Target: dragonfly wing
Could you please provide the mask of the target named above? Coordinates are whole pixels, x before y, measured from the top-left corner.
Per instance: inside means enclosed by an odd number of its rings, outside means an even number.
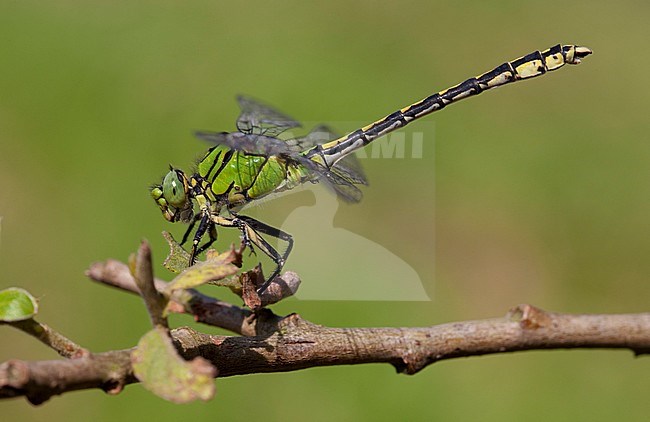
[[[247,96],[239,95],[237,99],[241,109],[241,113],[237,120],[236,125],[239,131],[248,134],[257,134],[272,137],[277,136],[288,129],[301,126],[300,123],[283,113],[273,108]]]
[[[249,134],[238,132],[226,133],[228,132],[196,132],[195,136],[210,143],[218,145],[222,145],[234,150],[243,152],[247,154],[264,156],[279,155],[283,154],[287,155],[293,152],[290,148],[283,140],[275,138],[261,135]]]
[[[310,149],[319,144],[325,143],[339,137],[330,128],[324,125],[319,125],[321,126],[314,127],[306,136],[287,139],[283,140],[295,154],[300,153]]]
[[[306,150],[319,144],[322,144],[336,139],[340,136],[326,125],[318,125],[311,130],[308,134],[302,137],[296,138],[292,141],[296,143],[302,150]]]
[[[350,155],[338,161],[332,166],[331,171],[337,173],[338,175],[355,184],[369,185],[361,166],[356,156],[354,155]]]
[[[337,174],[350,182],[356,184],[369,185],[362,168],[355,154],[351,154],[338,161],[330,170]],[[319,144],[322,144],[333,140],[339,138],[339,135],[326,125],[318,125],[311,130],[306,136],[288,141],[287,142],[293,145],[295,143],[296,147],[303,151],[311,148]]]
[[[331,187],[334,190],[338,197],[349,203],[356,203],[361,201],[363,194],[361,190],[352,184],[348,182],[340,176],[333,172],[331,172],[326,176],[326,180],[328,181],[327,185]]]
[[[290,157],[311,171],[312,173],[317,175],[320,181],[324,182],[326,186],[333,190],[337,195],[340,198],[346,202],[353,203],[359,202],[362,198],[362,193],[345,174],[341,173],[336,168],[329,169],[321,164],[307,158],[301,155],[294,155]]]

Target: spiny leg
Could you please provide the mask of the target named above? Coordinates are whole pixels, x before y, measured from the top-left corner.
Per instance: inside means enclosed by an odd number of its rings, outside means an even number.
[[[193,265],[196,259],[196,256],[202,253],[214,243],[217,239],[217,233],[215,225],[212,221],[208,221],[208,228],[202,230],[200,225],[195,237],[190,255],[190,259],[189,266]],[[202,221],[205,217],[200,214],[196,214],[190,223],[188,228],[184,234],[182,240],[179,245],[183,245],[188,239],[190,234],[193,230],[197,221]],[[198,242],[203,235],[207,230],[209,234],[209,240],[201,246],[197,248]]]
[[[266,250],[258,244],[258,246],[276,263],[276,268],[269,278],[265,281],[263,285],[258,288],[258,293],[263,292],[274,278],[278,276],[290,254],[294,242],[291,235],[281,230],[250,217],[241,215],[237,215],[237,217],[245,222],[250,228],[254,230],[260,240],[268,250]],[[257,232],[271,236],[287,242],[287,247],[283,254],[281,255],[262,237]]]
[[[286,249],[282,256],[282,266],[283,266],[291,252],[294,244],[293,237],[289,234],[283,231],[253,218],[247,216],[239,215],[235,215],[240,219],[244,220],[247,224],[257,231],[262,233],[279,239],[284,241],[288,244]]]
[[[192,232],[197,221],[201,219],[201,214],[196,214],[193,218],[183,236],[182,240],[179,245],[183,246],[188,239],[191,232]]]
[[[263,285],[258,288],[258,293],[263,292],[271,281],[279,274],[293,246],[293,238],[287,233],[260,222],[250,217],[235,215],[234,219],[218,216],[212,216],[212,220],[215,224],[226,227],[237,227],[241,231],[245,246],[251,247],[253,245],[257,246],[260,250],[273,260],[276,265],[276,269]],[[259,232],[287,241],[289,245],[286,252],[281,255],[262,237]]]
[[[210,226],[208,232],[209,236],[209,240],[203,245],[197,249],[196,254],[197,255],[201,254],[204,251],[210,247],[217,239],[217,232],[214,223],[210,222]]]
[[[189,262],[189,266],[193,265],[199,252],[198,245],[201,239],[205,233],[213,224],[210,218],[209,212],[203,212],[200,221],[199,225],[193,239]],[[208,246],[213,242],[212,235],[211,238],[208,242]]]

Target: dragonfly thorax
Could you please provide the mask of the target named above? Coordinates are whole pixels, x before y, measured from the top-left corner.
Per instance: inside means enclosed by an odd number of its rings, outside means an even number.
[[[212,214],[216,215],[221,213],[224,209],[233,208],[234,197],[235,193],[241,190],[233,184],[229,190],[222,194],[215,194],[210,183],[203,177],[199,174],[194,174],[189,179],[189,193],[190,201],[195,201],[196,205],[199,210],[207,210]]]

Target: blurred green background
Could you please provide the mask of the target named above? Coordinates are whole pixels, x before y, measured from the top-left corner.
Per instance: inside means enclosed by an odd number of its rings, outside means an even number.
[[[273,308],[278,313],[298,312],[311,321],[332,326],[420,326],[503,315],[517,303],[531,303],[549,310],[584,313],[648,311],[650,294],[650,149],[649,28],[650,5],[643,2],[346,2],[246,2],[239,6],[208,1],[46,2],[6,0],[0,3],[0,284],[23,286],[41,299],[40,319],[94,351],[131,347],[149,327],[148,318],[139,298],[89,282],[82,273],[91,262],[111,258],[125,260],[143,237],[152,241],[159,276],[171,278],[159,264],[167,250],[159,232],[170,229],[178,238],[185,229],[164,222],[147,189],[164,174],[169,163],[188,170],[206,146],[190,136],[193,129],[233,130],[238,110],[233,97],[241,92],[261,98],[300,120],[331,122],[341,131],[357,129],[350,122],[369,122],[440,89],[527,53],[559,43],[585,44],[596,52],[581,65],[467,100],[408,128],[424,134],[423,159],[366,159],[363,163],[371,182],[361,205],[340,205],[333,223],[387,248],[418,272],[431,302],[287,300]],[[454,420],[645,420],[650,410],[650,358],[635,359],[628,351],[553,351],[521,353],[441,362],[412,377],[397,375],[389,365],[319,368],[292,373],[244,376],[217,380],[217,397],[208,403],[174,406],[133,385],[114,398],[95,390],[66,394],[36,408],[21,400],[0,402],[2,420],[178,420],[251,419],[375,420],[450,418]],[[56,355],[29,337],[1,326],[0,359],[56,359]],[[318,267],[321,276],[302,283],[327,283],[333,267],[320,250],[308,264]],[[257,212],[278,226],[287,215],[281,200]],[[297,237],[297,250],[308,251],[322,239]],[[366,271],[346,261],[351,284]],[[174,317],[174,325],[193,324],[189,317]]]

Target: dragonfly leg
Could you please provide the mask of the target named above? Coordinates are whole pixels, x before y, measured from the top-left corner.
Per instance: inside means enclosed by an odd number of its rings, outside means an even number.
[[[198,245],[201,239],[206,232],[210,227],[212,223],[209,212],[204,212],[201,217],[199,225],[193,239],[192,246],[190,254],[189,266],[192,266],[196,260],[196,256],[199,252]],[[212,238],[210,242],[211,245]]]
[[[213,216],[212,219],[215,224],[226,227],[236,227],[241,231],[244,242],[248,247],[256,246],[276,264],[276,268],[264,284],[257,289],[259,293],[263,292],[271,281],[279,274],[293,246],[293,238],[287,233],[247,216],[235,215],[235,218],[227,218],[219,216]],[[261,235],[264,234],[286,241],[288,244],[287,250],[282,254],[278,253]]]
[[[201,219],[201,214],[196,214],[193,218],[184,234],[181,242],[180,243],[181,247],[187,241],[191,232],[192,232],[197,221]]]
[[[254,246],[255,244],[253,240],[252,241],[251,236],[249,232],[246,228],[245,225],[240,222],[237,222],[236,225],[240,230],[242,235],[242,240],[244,247],[249,249],[249,256],[255,255],[256,257],[257,253]]]
[[[244,221],[258,232],[277,238],[284,241],[288,243],[286,250],[281,256],[283,261],[282,264],[284,263],[290,254],[293,247],[293,237],[289,234],[281,230],[262,222],[250,217],[241,215],[237,215],[238,218]]]
[[[255,239],[260,235],[256,233],[247,228],[245,222],[238,218],[240,216],[234,216],[237,218],[229,218],[218,216],[212,216],[213,225],[219,225],[225,227],[234,227],[239,229],[241,233],[242,242],[244,247],[250,249],[250,255],[255,255],[257,254],[254,246],[258,244]],[[268,255],[268,253],[264,252]]]
[[[263,292],[271,281],[280,273],[293,247],[293,238],[290,234],[250,217],[237,214],[237,218],[245,222],[247,226],[251,228],[257,236],[259,243],[254,243],[268,256],[273,260],[276,265],[276,269],[274,271],[264,284],[258,288],[258,292]],[[259,233],[268,235],[287,242],[287,247],[283,254],[279,254]]]
[[[217,239],[217,232],[214,223],[210,222],[210,226],[208,232],[209,236],[209,240],[204,244],[197,249],[196,253],[197,255],[201,253],[210,247]]]

